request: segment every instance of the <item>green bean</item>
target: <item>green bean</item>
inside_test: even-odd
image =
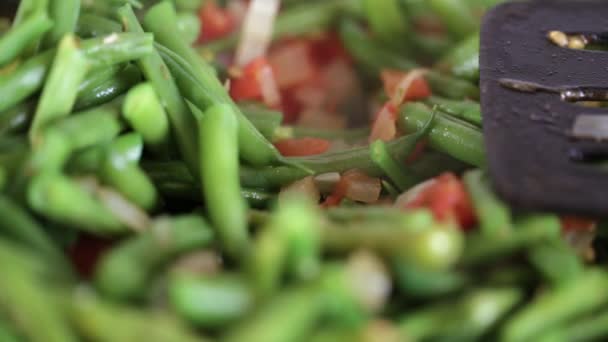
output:
[[[476,214],[480,223],[481,232],[489,236],[495,235],[502,236],[508,235],[512,227],[512,222],[510,209],[497,196],[490,187],[486,174],[480,170],[474,170],[466,173],[463,178],[468,191],[471,197]]]
[[[19,341],[16,334],[11,327],[9,327],[7,323],[2,321],[0,321],[0,340],[6,342],[19,342]]]
[[[501,236],[497,236],[491,237],[479,235],[472,235],[467,242],[467,246],[463,259],[463,263],[467,265],[475,265],[489,262],[496,259],[510,255],[521,250],[549,240],[555,239],[559,237],[561,229],[561,225],[557,217],[549,215],[533,215],[523,219],[516,223],[516,227],[507,237]]]
[[[22,133],[27,130],[32,117],[35,109],[35,104],[32,102],[24,102],[10,109],[0,113],[0,135],[5,135],[9,134]]]
[[[176,78],[181,91],[192,103],[202,110],[214,104],[226,104],[232,107],[238,119],[238,128],[240,157],[254,166],[264,166],[270,164],[277,164],[281,158],[278,152],[251,123],[234,103],[226,90],[220,82],[211,66],[206,63],[195,51],[176,35],[177,31],[175,27],[176,15],[170,3],[164,2],[153,7],[147,14],[144,20],[146,26],[154,33],[157,40],[172,50],[160,49],[165,61]]]
[[[283,117],[282,113],[250,105],[247,106],[240,106],[242,112],[265,138],[271,141],[274,140],[281,129],[281,122],[283,121]]]
[[[28,341],[39,342],[64,342],[77,341],[63,315],[53,296],[48,290],[52,285],[47,283],[42,287],[43,282],[25,269],[17,267],[17,265],[6,263],[7,259],[0,262],[3,266],[3,280],[0,284],[0,310],[12,318],[17,329]]]
[[[363,141],[369,137],[370,133],[369,128],[359,128],[340,130],[310,128],[298,126],[288,127],[293,130],[294,137],[316,137],[325,139],[338,140],[343,140],[348,143],[353,142],[359,142]]]
[[[454,301],[432,305],[425,308],[403,318],[399,324],[403,340],[425,340],[431,338],[440,338],[458,340],[477,340],[517,304],[522,298],[522,294],[518,288],[502,288],[492,289],[488,288],[475,290]],[[480,314],[482,309],[484,314]]]
[[[23,21],[36,15],[47,14],[48,0],[23,0],[19,2],[19,5],[15,17],[13,21],[13,26],[16,26],[22,23]]]
[[[122,67],[112,66],[102,72],[97,72],[91,73],[86,77],[84,82],[80,85],[77,99],[74,107],[78,110],[84,109],[104,104],[112,101],[122,95],[135,85],[140,82],[142,78],[141,71],[134,65],[129,64]]]
[[[96,66],[106,66],[126,62],[148,54],[153,50],[153,36],[148,34],[140,34],[125,33],[106,37],[80,41],[80,47],[89,60]],[[0,78],[0,93],[4,95],[0,100],[0,111],[4,111],[14,106],[41,89],[55,55],[55,49],[51,49],[29,59],[22,64],[15,70],[4,77]]]
[[[370,146],[358,147],[342,151],[328,153],[317,156],[287,158],[311,170],[316,174],[320,174],[330,172],[343,172],[352,169],[358,169],[373,175],[381,175],[382,171],[378,168],[372,159],[370,152]],[[387,144],[387,149],[391,156],[396,160],[405,160],[415,147],[419,140],[426,135],[433,124],[433,113],[426,123],[417,128],[416,132],[399,138],[392,141]]]
[[[367,74],[376,77],[384,69],[394,69],[408,71],[419,67],[416,63],[403,57],[402,55],[386,49],[370,38],[356,23],[351,20],[343,20],[340,26],[339,31],[341,39],[345,47],[353,57],[357,63],[363,67]],[[474,85],[467,81],[456,79],[433,70],[426,73],[426,78],[430,85],[434,93],[450,98],[456,99],[471,98],[475,99],[479,97],[479,89]]]
[[[371,158],[374,162],[388,177],[398,188],[401,192],[411,187],[420,182],[420,180],[407,169],[399,165],[395,159],[391,155],[385,142],[378,140],[371,144],[370,149]]]
[[[182,12],[177,14],[177,26],[181,35],[186,43],[191,45],[195,43],[200,35],[202,24],[199,18],[196,14],[188,12]]]
[[[48,171],[33,178],[27,192],[27,199],[30,206],[34,211],[54,221],[82,230],[97,234],[106,235],[126,232],[123,224],[117,220],[111,212],[87,191],[66,177],[54,172]]]
[[[452,100],[434,96],[432,96],[425,101],[430,107],[436,106],[440,111],[478,126],[482,126],[482,118],[480,106],[478,102],[467,100],[459,101],[461,100]]]
[[[48,47],[55,45],[67,34],[74,34],[80,12],[81,0],[49,0],[49,16],[54,20],[54,25],[43,41],[43,46]]]
[[[142,58],[138,60],[138,64],[142,70],[147,80],[151,83],[168,112],[169,118],[180,152],[191,172],[195,173],[198,168],[198,146],[196,146],[196,129],[195,120],[190,111],[165,63],[158,53],[154,52],[148,56]],[[125,5],[119,9],[118,13],[127,31],[144,32],[129,5]]]
[[[179,341],[184,342],[204,342],[208,340],[191,331],[178,320],[167,313],[137,310],[129,306],[123,306],[113,303],[105,302],[85,289],[75,293],[70,300],[70,306],[69,315],[73,324],[82,336],[90,340],[103,342],[122,341],[136,341],[142,339],[151,342]]]
[[[429,4],[434,13],[440,17],[449,34],[456,39],[464,39],[470,34],[478,30],[479,21],[475,19],[469,9],[465,4],[463,0],[430,0]]]
[[[171,303],[180,316],[197,326],[204,327],[222,327],[244,317],[253,309],[254,299],[253,294],[247,283],[239,276],[230,274],[224,275],[199,277],[191,275],[180,274],[173,277],[170,283],[169,288]]]
[[[442,114],[438,113],[436,118],[428,135],[430,146],[442,152],[444,152],[460,160],[475,166],[485,166],[486,160],[482,135],[478,128],[461,121],[454,118],[450,118]],[[424,123],[428,122],[429,118],[432,114],[432,110],[424,105],[418,103],[406,104],[400,111],[399,120],[399,125],[402,130],[409,132],[423,128]]]
[[[108,146],[100,171],[102,180],[113,187],[119,192],[128,200],[145,210],[150,210],[155,207],[157,200],[157,190],[145,173],[137,164],[137,160],[133,161],[133,153],[140,156],[143,145],[141,136],[136,133],[131,133],[118,138]]]
[[[241,192],[242,197],[247,201],[252,208],[256,208],[260,209],[262,208],[266,208],[275,200],[275,196],[273,194],[259,190],[255,189],[242,189]]]
[[[430,271],[413,266],[395,257],[394,267],[397,286],[407,297],[420,298],[430,298],[437,297],[456,292],[468,285],[470,281],[468,275],[457,271],[443,272]]]
[[[403,43],[407,44],[407,38],[409,35],[409,27],[408,18],[402,13],[398,0],[364,0],[362,3],[370,27],[373,34],[384,43],[396,47],[403,47]]]
[[[72,150],[78,150],[99,144],[108,142],[118,135],[122,128],[121,123],[112,111],[102,108],[96,108],[80,113],[76,113],[69,117],[61,120],[53,124],[51,128],[66,137]],[[87,127],[95,127],[94,130],[82,129]]]
[[[38,16],[49,17],[48,4],[48,0],[24,0],[19,2],[19,6],[16,13],[15,17],[13,21],[12,27],[16,27],[20,25],[29,19],[33,17]],[[40,40],[36,40],[31,43],[24,52],[26,56],[35,54],[37,49],[39,48]]]
[[[198,113],[197,117],[199,132],[200,160],[201,179],[203,194],[211,219],[228,254],[234,258],[242,254],[248,243],[246,204],[241,196],[238,172],[239,168],[238,139],[237,133],[238,129],[236,115],[233,111],[232,106],[222,104],[213,106],[204,112],[204,114]]]
[[[221,341],[226,342],[238,342],[242,341],[259,342],[269,342],[296,341],[306,337],[307,333],[311,331],[322,313],[322,302],[317,290],[309,287],[291,289],[277,295],[264,305],[257,312],[246,319],[222,336]]]
[[[179,10],[190,11],[195,11],[200,9],[203,3],[203,0],[175,0],[175,4],[176,6]]]
[[[477,81],[479,78],[479,32],[476,32],[468,38],[462,41],[438,62],[438,69],[460,78],[464,78],[473,81]]]
[[[561,286],[565,283],[576,280],[583,272],[583,264],[574,250],[563,240],[547,241],[534,247],[529,251],[528,256],[531,262],[552,285],[556,286]]]
[[[24,50],[34,42],[39,40],[53,25],[53,21],[44,15],[38,15],[27,19],[22,23],[14,27],[0,38],[0,67],[4,66],[16,59]]]
[[[122,32],[122,26],[117,22],[111,19],[101,16],[90,13],[84,13],[79,16],[77,25],[76,32],[79,36],[84,38],[105,36],[114,33]]]
[[[126,240],[103,257],[95,272],[95,283],[101,292],[113,298],[124,300],[128,299],[139,298],[144,295],[144,289],[154,272],[166,262],[176,256],[198,248],[204,247],[210,244],[214,239],[212,231],[202,217],[193,215],[160,219],[154,222],[148,230],[138,236]]]
[[[288,252],[288,246],[284,238],[277,231],[276,227],[267,224],[258,234],[255,238],[253,244],[246,262],[246,271],[255,294],[258,299],[267,299],[272,297],[278,290],[281,284],[282,277],[284,274]]]
[[[169,124],[167,115],[153,87],[150,83],[143,83],[131,89],[125,99],[123,106],[123,115],[132,128],[140,134],[144,140],[145,144],[158,154],[168,154],[169,133]]]
[[[608,296],[604,290],[608,285],[608,275],[603,271],[595,269],[589,269],[582,274],[578,278],[559,287],[546,291],[535,298],[533,302],[523,308],[507,321],[501,332],[502,338],[506,341],[529,341],[542,332],[566,323],[570,320],[583,314],[588,313],[605,305],[608,301]]]
[[[0,195],[0,215],[2,219],[0,222],[0,229],[5,237],[11,237],[18,242],[33,249],[48,258],[55,261],[57,265],[69,272],[68,264],[61,252],[39,224],[20,206],[4,195]]]
[[[61,42],[47,81],[42,92],[41,98],[35,113],[29,133],[30,142],[35,145],[40,138],[41,130],[51,122],[57,119],[68,115],[71,111],[76,100],[78,86],[84,78],[90,66],[87,59],[79,48],[74,36],[68,35]],[[62,94],[61,98],[56,96],[57,93]]]
[[[607,327],[608,329],[608,315],[605,311],[599,314],[595,313],[590,317],[586,317],[571,324],[563,328],[565,337],[565,340],[575,342],[582,341],[599,340],[605,338],[608,334]]]

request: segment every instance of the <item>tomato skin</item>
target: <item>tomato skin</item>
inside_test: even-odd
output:
[[[203,23],[199,40],[200,43],[211,41],[224,37],[234,31],[236,27],[236,22],[228,10],[226,10],[218,6],[215,0],[207,0],[199,11],[199,17],[202,23]]]
[[[393,139],[397,136],[397,108],[389,101],[384,105],[376,115],[376,117],[372,125],[372,129],[370,134],[369,141],[370,143],[376,141],[376,140],[389,141]]]
[[[81,235],[75,244],[70,247],[67,252],[75,268],[80,275],[86,279],[90,278],[93,274],[96,266],[101,257],[111,248],[115,241],[100,238],[88,235]]]
[[[329,149],[331,145],[330,141],[324,139],[307,137],[305,138],[297,138],[280,140],[274,143],[275,146],[283,156],[290,157],[307,156],[316,155],[324,153]]]
[[[597,225],[596,221],[586,218],[579,217],[573,216],[561,216],[562,230],[563,232],[576,231],[588,231],[593,229]]]
[[[243,68],[242,74],[237,77],[231,78],[230,89],[230,95],[235,101],[252,100],[257,100],[262,99],[263,95],[262,90],[262,85],[260,81],[260,75],[265,69],[271,71],[270,64],[263,56],[252,61]]]
[[[424,77],[418,77],[414,79],[404,95],[403,101],[411,101],[424,99],[429,97],[432,93],[428,83]],[[386,94],[392,97],[400,83],[409,74],[404,72],[393,70],[382,70],[381,76]]]
[[[476,221],[474,210],[469,196],[461,180],[451,173],[446,173],[439,176],[436,180],[436,182],[424,190],[411,202],[407,206],[407,208],[427,208],[432,211],[436,219],[442,221],[454,219],[459,223],[462,228],[466,230],[472,227]]]

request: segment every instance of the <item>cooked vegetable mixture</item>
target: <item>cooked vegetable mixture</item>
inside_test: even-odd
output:
[[[508,206],[493,191],[486,171],[478,83],[479,25],[482,14],[500,0],[171,0],[21,0],[15,15],[0,26],[0,341],[68,342],[79,341],[371,342],[376,341],[585,341],[608,339],[608,282],[606,237],[596,232],[601,223],[585,218],[522,212]]]

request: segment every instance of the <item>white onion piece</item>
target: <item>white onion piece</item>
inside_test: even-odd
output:
[[[141,232],[146,231],[150,224],[150,220],[147,214],[141,209],[134,205],[121,195],[115,191],[107,188],[100,187],[97,193],[100,200],[105,207],[111,212],[112,212],[117,219],[128,227],[137,232]]]
[[[380,196],[382,188],[380,179],[367,176],[367,175],[358,171],[349,171],[342,177],[348,178],[348,185],[346,189],[345,197],[351,200],[369,204],[377,202]]]
[[[394,206],[398,208],[403,209],[407,207],[407,205],[414,201],[419,195],[421,193],[429,187],[436,183],[436,179],[430,179],[417,185],[400,195],[396,200]]]
[[[181,257],[172,265],[171,270],[177,272],[182,272],[190,274],[203,275],[211,275],[219,273],[222,269],[223,262],[221,256],[216,252],[212,250],[204,250],[202,251],[198,251],[192,252]]]
[[[391,94],[391,102],[395,107],[399,107],[403,102],[407,93],[408,93],[410,88],[415,80],[419,78],[424,76],[429,71],[426,69],[414,69],[407,73],[403,78],[398,84],[393,94]]]
[[[320,192],[324,194],[328,194],[332,192],[337,183],[341,180],[341,175],[337,172],[332,172],[328,173],[320,174],[314,177],[315,183]]]
[[[392,290],[392,286],[388,271],[385,264],[377,255],[365,250],[360,250],[350,256],[347,264],[349,283],[356,297],[362,306],[371,312],[377,312],[383,308]]]
[[[320,193],[316,185],[312,176],[304,178],[289,185],[283,188],[279,194],[279,202],[283,202],[286,197],[290,197],[294,195],[299,195],[311,200],[313,204],[314,203],[318,203],[320,200]]]
[[[280,0],[252,0],[249,7],[243,23],[241,38],[237,50],[235,61],[237,66],[243,67],[253,60],[265,54],[272,40],[274,25],[280,4]]]
[[[265,104],[271,107],[276,107],[280,105],[281,101],[280,93],[272,69],[269,67],[265,67],[260,70],[257,76],[261,89],[263,99]]]
[[[587,139],[604,140],[608,139],[608,117],[600,115],[587,115],[583,114],[578,116],[575,121],[572,132],[572,135],[577,138],[583,139]]]

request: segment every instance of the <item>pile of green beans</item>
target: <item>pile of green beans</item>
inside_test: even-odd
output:
[[[207,43],[194,45],[205,24],[198,15],[207,0],[21,0],[14,19],[0,21],[0,320],[0,341],[66,342],[75,341],[126,342],[139,341],[314,342],[389,341],[590,341],[608,339],[608,304],[605,233],[595,238],[593,230],[563,233],[559,215],[522,212],[505,204],[494,191],[487,173],[479,99],[479,15],[501,0],[284,0],[274,27],[274,39],[313,38],[328,31],[340,41],[370,100],[378,98],[380,72],[387,69],[406,71],[423,67],[433,95],[423,100],[405,103],[395,111],[396,139],[369,142],[370,126],[336,130],[283,123],[283,113],[255,101],[234,103],[216,66],[238,46],[239,31]],[[467,232],[454,220],[442,220],[429,208],[405,209],[402,194],[411,195],[418,185],[448,171],[458,176],[477,220]],[[335,194],[351,170],[362,172],[381,185],[382,204],[366,205],[346,198],[337,206],[320,206],[320,202]],[[284,158],[273,144],[282,139],[312,138],[328,140],[333,148],[319,155]],[[442,27],[442,34],[419,31],[423,21]],[[293,189],[312,182],[316,187],[314,196]],[[594,239],[593,249],[570,242]],[[420,157],[409,159],[420,146],[426,146]],[[231,1],[215,1],[221,10]]]

